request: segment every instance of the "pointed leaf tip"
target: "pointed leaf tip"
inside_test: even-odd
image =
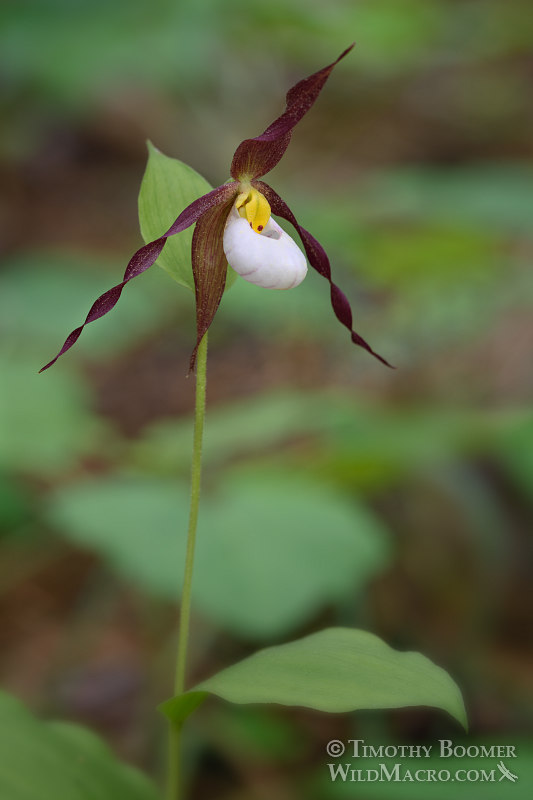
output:
[[[462,696],[457,685],[446,671],[418,652],[398,652],[370,632],[345,628],[330,628],[289,643],[266,648],[225,669],[194,687],[190,692],[163,703],[162,709],[172,720],[181,721],[210,693],[235,704],[266,703],[305,707],[331,713],[338,713],[367,709],[387,709],[417,706],[433,707],[447,712],[466,729],[467,718]]]

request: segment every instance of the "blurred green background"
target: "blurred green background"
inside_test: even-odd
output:
[[[234,0],[4,0],[0,7],[0,243],[2,262],[0,277],[0,590],[1,684],[42,713],[83,722],[104,736],[119,754],[157,778],[162,770],[165,725],[153,706],[169,695],[188,492],[193,381],[185,378],[194,336],[193,297],[157,267],[130,285],[113,313],[85,331],[78,346],[45,375],[36,375],[101,292],[118,281],[131,253],[140,246],[136,208],[148,137],[163,151],[190,164],[216,186],[227,179],[232,153],[241,139],[259,134],[282,110],[285,91],[300,78],[330,62],[355,38],[356,50],[337,67],[315,107],[295,131],[289,151],[268,179],[330,254],[335,278],[353,302],[356,329],[399,368],[390,372],[352,344],[330,309],[327,284],[313,272],[296,292],[275,293],[238,281],[225,297],[211,332],[208,417],[190,679],[199,680],[258,648],[339,623],[371,630],[398,648],[420,650],[449,671],[464,690],[472,736],[510,744],[531,734],[533,705],[531,565],[533,463],[532,350],[533,151],[531,99],[533,16],[527,0],[274,0],[266,5]],[[428,710],[331,716],[299,710],[230,707],[212,702],[189,725],[191,797],[308,799],[353,796],[327,784],[325,746],[330,738],[414,743],[461,735],[449,718]],[[357,787],[357,797],[400,797],[398,786]],[[461,797],[462,787],[428,787],[424,797]],[[530,797],[531,783],[513,786],[514,797]]]

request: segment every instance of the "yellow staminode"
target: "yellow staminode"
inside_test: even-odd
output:
[[[250,190],[239,194],[236,201],[236,207],[241,217],[246,218],[255,232],[260,233],[266,225],[271,215],[271,209],[267,200],[258,190],[251,188]]]

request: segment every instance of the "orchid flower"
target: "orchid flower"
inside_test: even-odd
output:
[[[258,137],[241,142],[234,154],[230,170],[231,180],[207,193],[189,205],[162,236],[139,249],[129,261],[122,281],[99,297],[92,306],[83,324],[70,333],[58,354],[40,370],[46,370],[77,341],[85,325],[107,314],[117,303],[124,287],[129,281],[153,265],[162,251],[168,238],[196,223],[192,241],[192,268],[195,287],[197,340],[190,361],[190,369],[194,368],[198,346],[212,322],[224,292],[228,263],[246,280],[266,288],[288,289],[297,286],[305,277],[307,270],[306,259],[294,240],[271,218],[274,214],[290,222],[298,232],[310,265],[329,282],[332,307],[338,319],[350,332],[352,342],[362,347],[386,365],[390,366],[353,328],[351,307],[345,295],[332,280],[330,263],[324,250],[317,240],[299,224],[291,210],[273,189],[260,179],[277,165],[288,147],[293,129],[314,104],[335,65],[351,51],[353,43],[331,64],[297,83],[287,93],[285,111]]]

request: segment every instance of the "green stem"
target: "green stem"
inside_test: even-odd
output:
[[[183,694],[185,687],[185,682],[191,603],[191,595],[196,535],[200,495],[202,447],[205,415],[206,387],[207,343],[208,338],[206,333],[200,343],[197,354],[195,415],[191,479],[191,492],[185,568],[180,611],[177,657],[174,687],[174,695]],[[181,733],[181,724],[170,723],[167,795],[167,800],[178,800],[181,796],[180,753]]]

